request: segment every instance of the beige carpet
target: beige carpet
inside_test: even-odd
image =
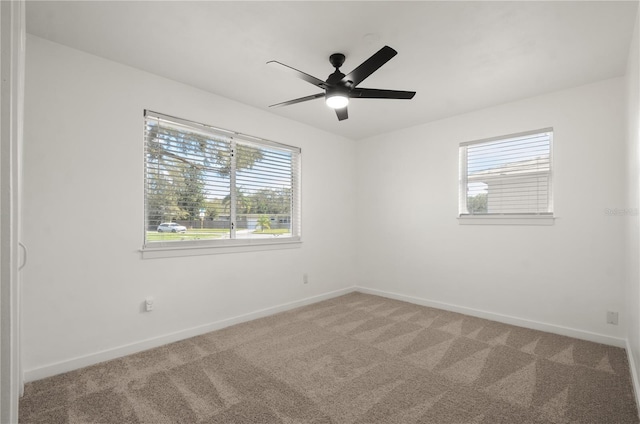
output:
[[[325,423],[542,424],[616,424],[639,423],[625,350],[360,293],[351,294],[236,326],[116,360],[28,384],[20,406],[20,423],[258,423]]]

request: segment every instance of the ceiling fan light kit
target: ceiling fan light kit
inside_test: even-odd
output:
[[[329,88],[326,93],[325,98],[326,105],[333,109],[339,109],[343,108],[347,106],[349,102],[348,92],[337,87],[335,88]]]
[[[335,95],[331,96],[327,96],[326,99],[326,105],[333,109],[340,109],[345,107],[348,105],[349,101],[348,97],[347,97],[343,95]]]
[[[276,61],[270,61],[266,63],[278,65],[285,70],[323,90],[324,92],[272,105],[270,107],[286,106],[323,97],[328,107],[335,109],[339,122],[348,118],[347,106],[350,98],[406,99],[412,99],[416,93],[411,91],[360,88],[356,86],[397,54],[395,50],[388,46],[385,46],[347,75],[343,74],[339,69],[345,61],[345,56],[340,53],[335,53],[330,56],[329,61],[336,70],[324,81],[289,66]]]

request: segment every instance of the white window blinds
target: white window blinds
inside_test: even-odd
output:
[[[299,172],[300,149],[152,112],[145,110],[145,246],[174,246],[178,244],[235,244],[285,241],[300,237]],[[178,225],[160,227],[161,223],[173,223]]]
[[[536,131],[478,141],[464,143],[460,144],[460,215],[550,215],[552,211],[552,163],[551,158],[553,129],[544,129]]]

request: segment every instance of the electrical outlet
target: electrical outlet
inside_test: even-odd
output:
[[[309,282],[308,274],[304,273],[303,276],[303,284],[308,284]]]
[[[611,311],[607,311],[607,324],[618,325],[618,312]]]
[[[146,298],[145,299],[145,311],[148,312],[153,311],[154,301],[153,297],[148,297]]]

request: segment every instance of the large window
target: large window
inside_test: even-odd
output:
[[[145,247],[211,246],[280,243],[300,239],[300,205],[299,201],[300,149],[152,112],[145,110]]]
[[[460,217],[515,216],[552,216],[552,163],[551,159],[553,130],[549,128],[541,130],[460,144]]]

